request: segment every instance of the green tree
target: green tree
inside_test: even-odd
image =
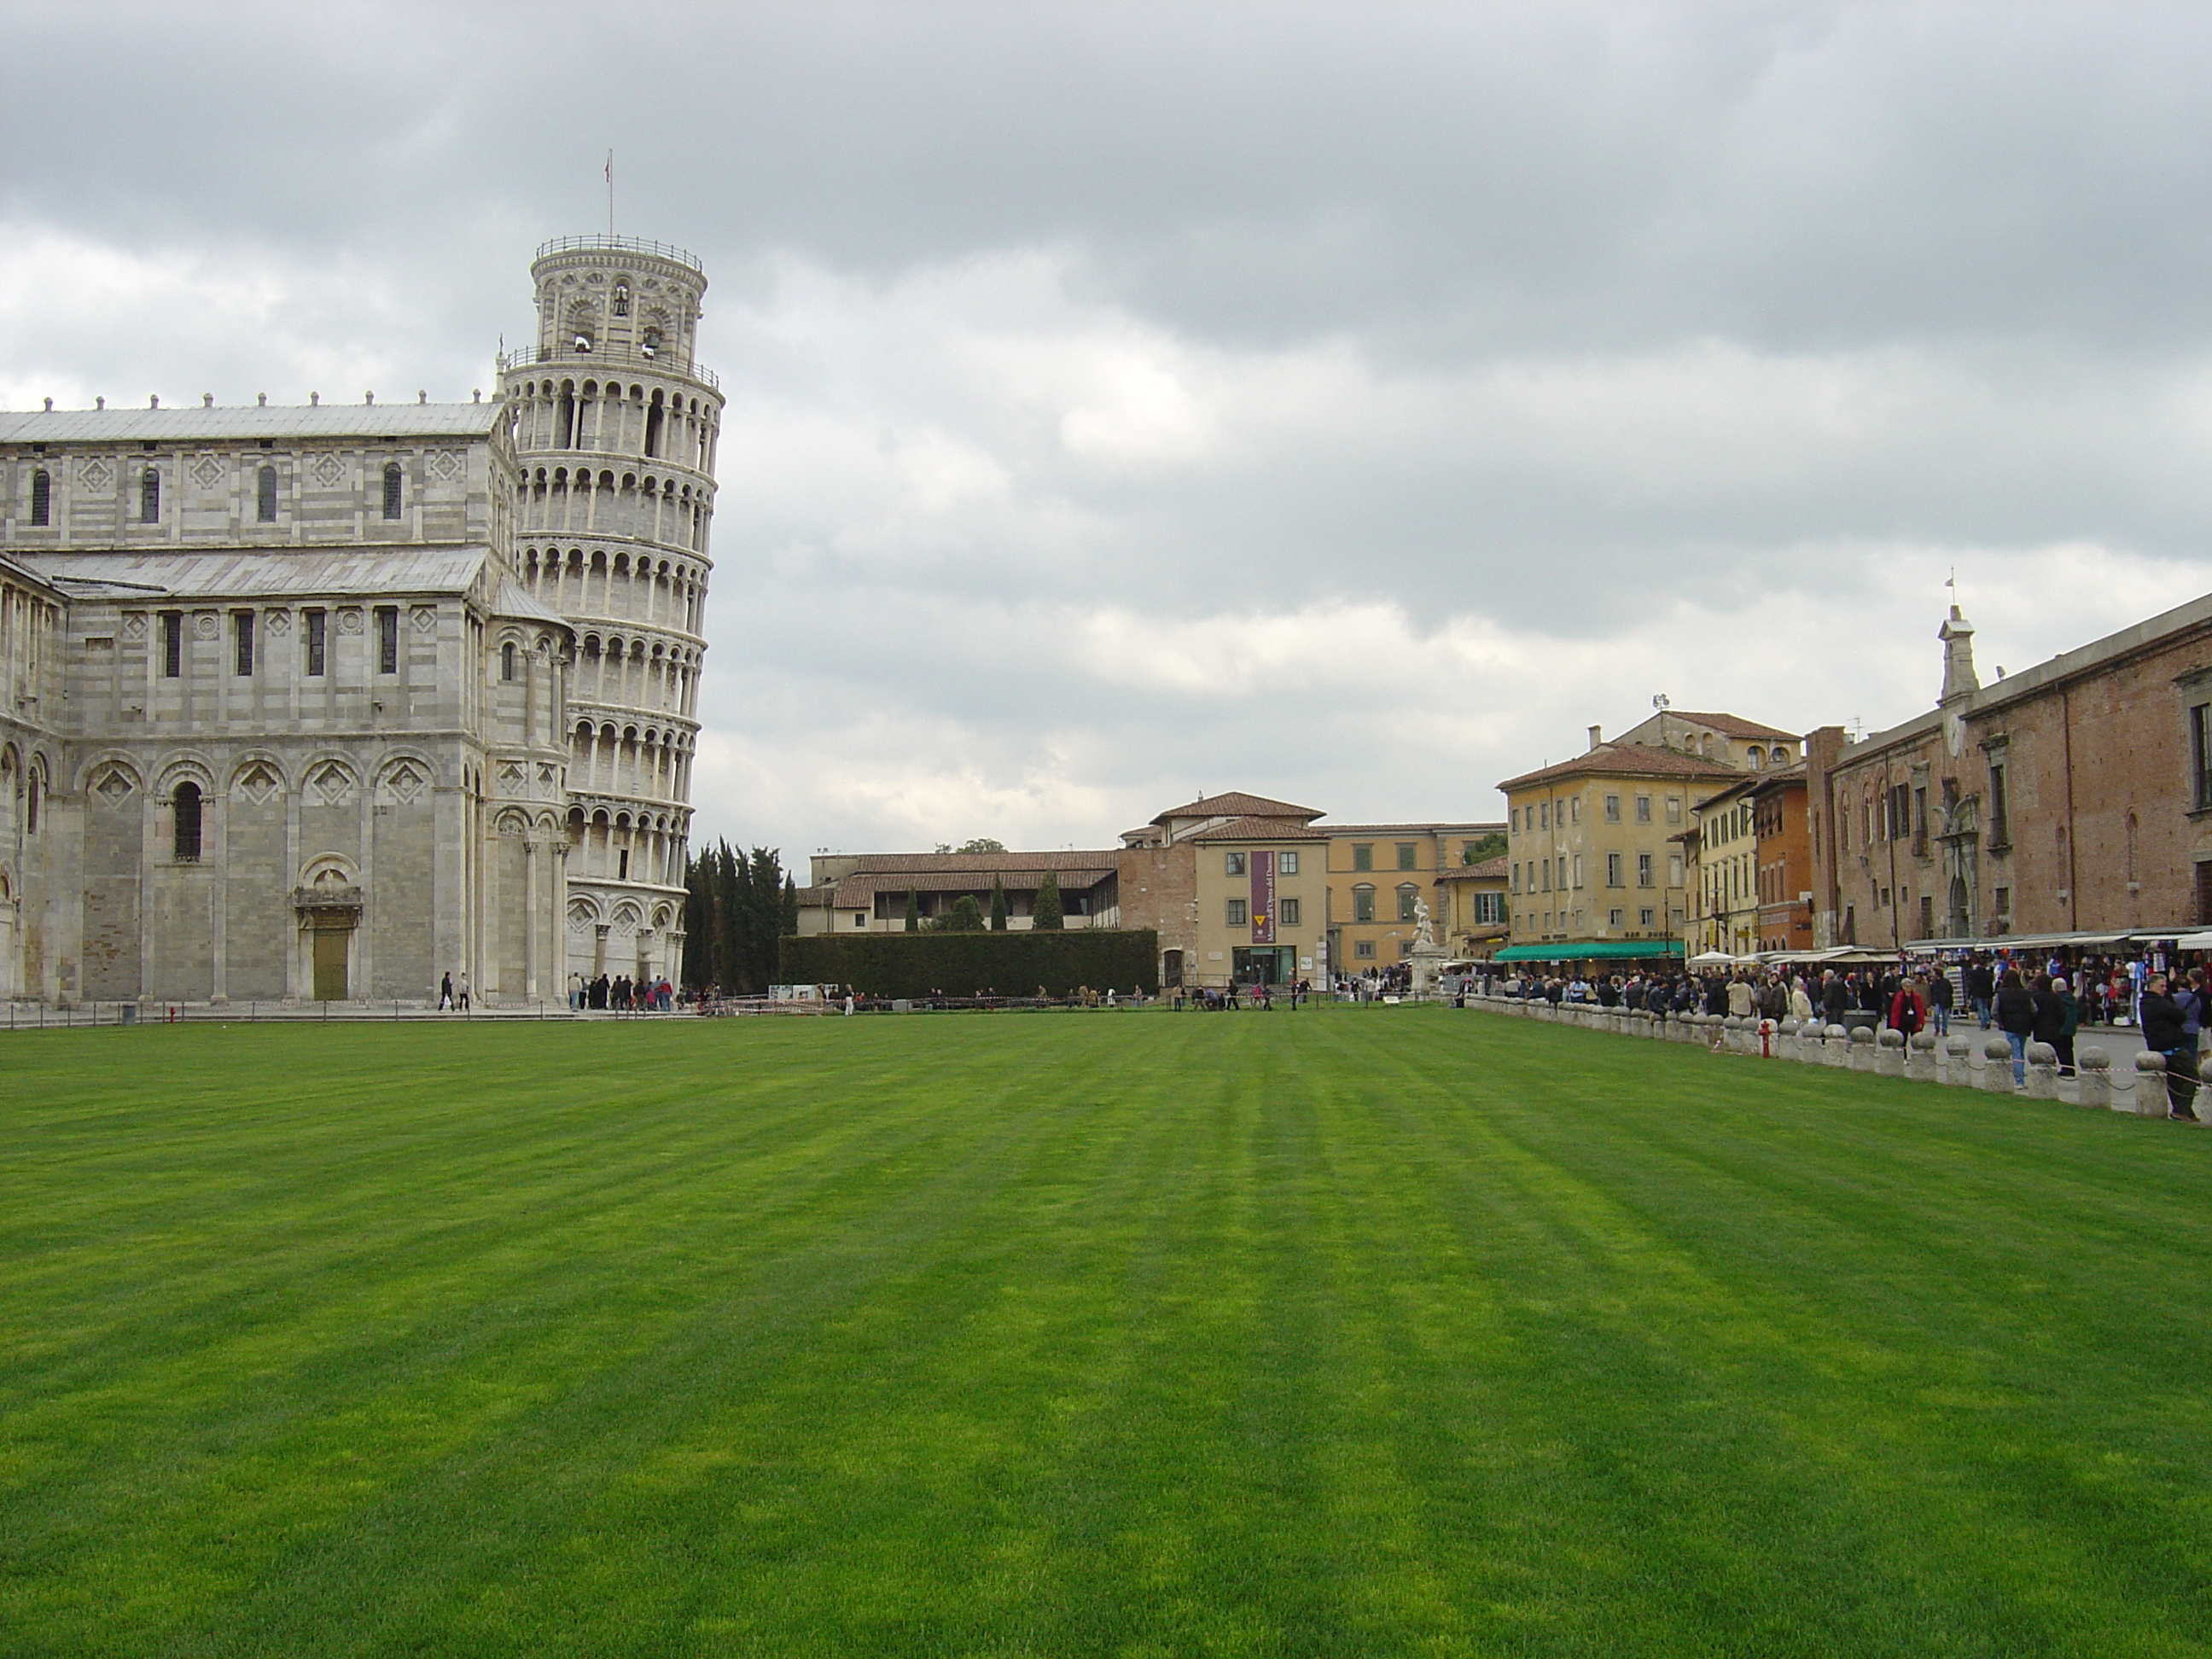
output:
[[[910,933],[920,930],[920,910],[917,890],[910,888],[906,897],[903,922],[903,930]]]
[[[1007,932],[1009,914],[1006,896],[1000,877],[994,873],[989,899],[989,927],[991,931]]]
[[[1060,896],[1055,872],[1047,870],[1040,881],[1034,905],[1032,927],[1040,930],[1058,930],[1064,927]]]
[[[755,847],[748,855],[724,842],[691,858],[686,871],[686,951],[684,973],[687,984],[719,986],[726,992],[754,995],[764,992],[776,970],[780,935],[797,931],[796,883],[781,870],[779,850]]]
[[[961,894],[954,902],[949,911],[939,921],[939,931],[964,933],[986,931],[983,913],[973,895]]]
[[[1504,854],[1509,846],[1507,837],[1500,833],[1492,832],[1467,845],[1462,850],[1462,863],[1466,866],[1479,864]]]
[[[992,838],[976,837],[965,842],[957,850],[963,854],[981,854],[1003,853],[1008,850],[1002,842]]]

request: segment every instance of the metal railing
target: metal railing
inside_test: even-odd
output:
[[[611,234],[597,234],[551,239],[538,246],[532,261],[553,253],[569,252],[611,251],[636,252],[665,258],[684,265],[703,276],[703,266],[696,257],[681,247],[655,240]]]
[[[502,373],[536,365],[612,363],[681,379],[690,379],[719,392],[720,379],[713,371],[691,362],[686,354],[672,351],[653,354],[619,346],[596,346],[585,352],[568,347],[521,347],[497,356],[496,365]]]

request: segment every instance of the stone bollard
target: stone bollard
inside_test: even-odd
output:
[[[2171,1110],[2166,1081],[2166,1059],[2165,1054],[2145,1049],[2134,1056],[2135,1080],[2133,1110],[2136,1115],[2165,1116]]]
[[[1742,1030],[1744,1022],[1738,1017],[1728,1014],[1721,1018],[1722,1051],[1732,1054],[1740,1054],[1743,1052]]]
[[[1993,1035],[1984,1041],[1983,1050],[1984,1064],[1980,1085],[1986,1091],[2009,1094],[2016,1091],[2012,1075],[2011,1051],[2008,1042],[2002,1036]]]
[[[1944,1039],[1941,1052],[1939,1080],[1950,1086],[1970,1087],[1974,1084],[1971,1058],[1971,1041],[1965,1035],[1954,1033]]]
[[[1839,1024],[1829,1024],[1824,1032],[1824,1064],[1832,1067],[1844,1067],[1850,1064],[1850,1033],[1846,1028]]]
[[[1875,1071],[1875,1044],[1874,1030],[1863,1024],[1849,1028],[1846,1039],[1847,1049],[1847,1064],[1851,1070],[1861,1072]]]
[[[2026,1050],[2027,1073],[2027,1092],[2031,1098],[2054,1100],[2058,1097],[2057,1051],[2051,1044],[2031,1042]]]
[[[1893,1028],[1884,1027],[1876,1036],[1875,1071],[1881,1076],[1901,1078],[1905,1074],[1905,1035]]]
[[[1936,1081],[1937,1073],[1936,1038],[1931,1031],[1922,1030],[1914,1032],[1908,1042],[1905,1060],[1905,1074],[1909,1079],[1925,1081]]]
[[[1795,1060],[1799,1058],[1798,1038],[1799,1023],[1794,1017],[1783,1019],[1778,1025],[1775,1049],[1778,1056]]]
[[[2109,1053],[2100,1046],[2091,1045],[2080,1048],[2075,1058],[2079,1091],[2078,1103],[2086,1108],[2109,1109],[2112,1103]]]

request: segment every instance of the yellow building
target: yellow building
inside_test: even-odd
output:
[[[1739,767],[1651,743],[1605,743],[1593,726],[1591,750],[1572,759],[1500,783],[1508,802],[1507,900],[1511,910],[1510,960],[1573,959],[1580,956],[1630,957],[1678,955],[1686,908],[1685,866],[1680,837],[1690,826],[1695,807],[1743,775]]]
[[[1763,776],[1744,777],[1694,806],[1688,837],[1690,880],[1682,936],[1692,956],[1715,950],[1733,955],[1747,955],[1759,950],[1760,902],[1758,883],[1759,839],[1754,821],[1754,794],[1766,781]]]
[[[1310,823],[1317,812],[1264,802],[1281,811],[1239,817],[1198,830],[1186,838],[1194,857],[1194,965],[1183,976],[1192,985],[1285,984],[1318,975],[1326,907],[1325,868],[1328,837]]]
[[[1434,907],[1439,942],[1456,958],[1486,958],[1509,941],[1510,909],[1507,858],[1503,854],[1473,864],[1449,867],[1438,875],[1434,886],[1438,896]]]
[[[1469,850],[1479,852],[1504,829],[1498,822],[1322,825],[1327,834],[1327,961],[1334,973],[1346,977],[1395,964],[1410,956],[1419,925],[1418,906],[1427,908],[1436,939],[1449,951],[1455,950],[1451,920],[1441,908],[1447,893],[1436,884],[1444,873],[1466,868]]]

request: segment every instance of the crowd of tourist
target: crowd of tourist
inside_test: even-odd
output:
[[[670,1012],[673,1005],[675,989],[665,977],[651,980],[602,975],[587,981],[580,973],[573,972],[568,975],[568,999],[571,1011]]]
[[[1684,969],[1587,976],[1577,969],[1546,974],[1489,969],[1461,982],[1456,995],[1482,994],[1679,1015],[1691,1013],[1890,1027],[1909,1037],[1922,1030],[1947,1036],[1954,1018],[2002,1035],[2010,1051],[2015,1085],[2023,1083],[2028,1044],[2045,1043],[2053,1049],[2061,1076],[2075,1074],[2076,1034],[2089,1024],[2139,1025],[2146,1048],[2165,1056],[2170,1116],[2193,1119],[2203,1018],[2212,988],[2203,966],[2169,975],[2145,959],[2097,958],[2075,963],[2023,961],[1992,953],[1976,953],[1951,970],[1932,963],[1868,964],[1839,969],[1808,963],[1741,966],[1694,974]]]

